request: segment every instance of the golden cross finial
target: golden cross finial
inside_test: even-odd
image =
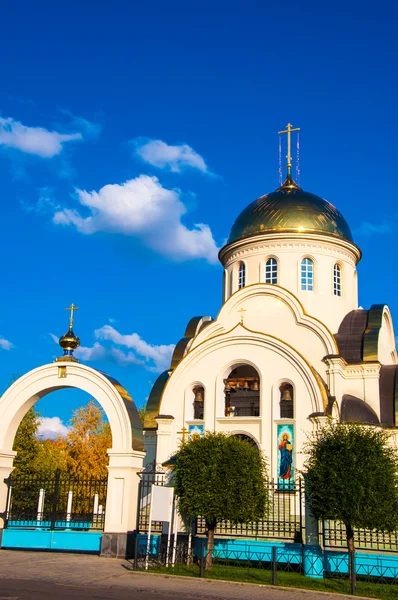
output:
[[[178,434],[182,434],[182,440],[181,440],[184,445],[185,441],[185,438],[189,432],[188,431],[185,427],[184,425],[182,429],[182,430],[176,433]]]
[[[287,172],[288,176],[292,175],[291,174],[292,161],[291,152],[291,133],[296,131],[300,131],[300,128],[294,128],[293,129],[292,124],[288,123],[286,127],[287,127],[286,130],[279,131],[278,134],[287,134]]]
[[[69,326],[71,330],[73,326],[74,311],[76,311],[80,309],[77,307],[72,303],[70,307],[66,308],[67,311],[70,311]]]
[[[244,313],[248,311],[242,307],[238,312],[241,313],[241,318],[240,323],[243,324],[244,322]]]

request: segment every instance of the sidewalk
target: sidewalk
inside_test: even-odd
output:
[[[211,599],[246,600],[258,599],[265,600],[350,600],[352,596],[303,590],[249,584],[183,577],[171,577],[167,575],[157,575],[131,571],[132,565],[128,560],[107,559],[91,555],[42,552],[0,550],[0,597],[1,595],[1,581],[10,580],[51,583],[61,585],[73,585],[82,588],[113,589],[118,588],[133,595],[150,591],[158,597],[178,598],[183,597]]]

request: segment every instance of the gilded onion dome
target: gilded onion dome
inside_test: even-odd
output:
[[[318,196],[303,190],[294,182],[289,174],[283,185],[275,191],[260,197],[245,208],[236,219],[232,227],[227,244],[231,243],[240,239],[262,234],[275,233],[300,233],[304,235],[309,233],[322,234],[345,239],[353,243],[353,238],[348,224],[340,212],[328,201]]]
[[[70,327],[69,329],[64,335],[59,338],[59,344],[64,351],[65,352],[72,352],[80,346],[80,340],[73,331]]]

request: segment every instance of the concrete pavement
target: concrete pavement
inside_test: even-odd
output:
[[[191,600],[195,599],[220,600],[348,600],[353,597],[344,595],[286,588],[281,588],[252,584],[151,574],[131,571],[132,566],[129,561],[114,559],[107,559],[91,555],[42,552],[0,550],[0,600],[49,600],[86,599],[109,600],[113,599],[130,600],[139,595],[141,600],[157,600],[174,598],[180,600]]]

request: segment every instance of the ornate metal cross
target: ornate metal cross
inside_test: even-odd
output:
[[[184,426],[181,431],[177,432],[177,434],[181,434],[182,436],[182,440],[181,440],[183,444],[185,443],[185,439],[189,432]]]
[[[300,128],[294,128],[293,129],[292,124],[288,123],[286,127],[288,128],[285,130],[279,131],[278,134],[287,134],[287,167],[288,175],[292,174],[291,173],[291,168],[292,164],[291,163],[292,159],[291,154],[291,133],[296,131],[300,131]]]
[[[81,310],[72,303],[70,307],[66,308],[67,311],[70,311],[69,326],[71,330],[73,326],[74,311]]]

